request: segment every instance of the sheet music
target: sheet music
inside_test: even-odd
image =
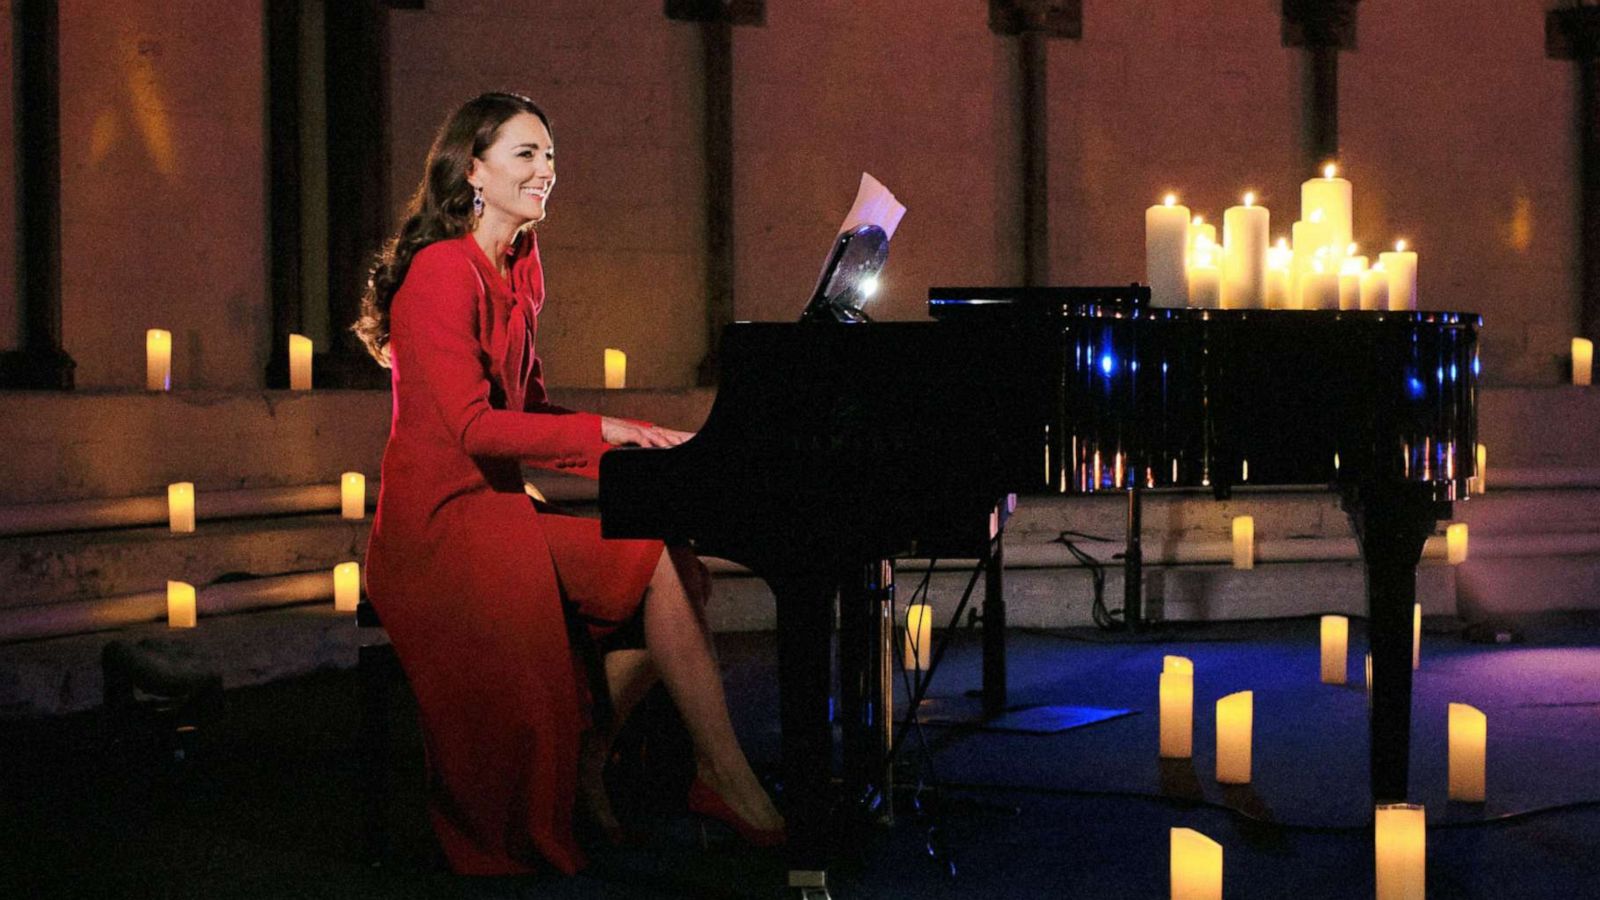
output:
[[[882,228],[888,238],[892,240],[895,231],[906,209],[884,185],[868,173],[863,173],[854,203],[838,232],[842,234],[862,225],[876,225]]]

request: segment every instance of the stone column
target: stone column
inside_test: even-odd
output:
[[[1282,0],[1282,39],[1284,46],[1307,48],[1307,103],[1305,108],[1303,142],[1306,173],[1318,171],[1322,165],[1339,157],[1338,118],[1338,55],[1341,50],[1354,50],[1356,45],[1355,0]]]
[[[1579,328],[1581,336],[1600,342],[1600,104],[1600,34],[1600,7],[1584,5],[1553,10],[1546,13],[1546,37],[1547,57],[1576,62],[1578,79],[1577,128],[1580,146],[1579,170],[1580,196],[1580,295]]]

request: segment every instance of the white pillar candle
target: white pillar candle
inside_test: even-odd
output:
[[[1381,262],[1367,270],[1362,276],[1360,284],[1360,310],[1386,310],[1388,306],[1388,275]]]
[[[1337,166],[1330,164],[1324,167],[1323,177],[1310,179],[1302,183],[1302,201],[1301,219],[1310,220],[1316,211],[1321,211],[1321,220],[1327,227],[1326,246],[1333,248],[1330,255],[1342,256],[1352,237],[1353,219],[1352,186],[1349,181],[1337,176]]]
[[[1485,445],[1479,442],[1476,446],[1476,473],[1474,477],[1474,492],[1480,494],[1486,493],[1486,463],[1487,457]]]
[[[1572,338],[1571,353],[1573,365],[1572,374],[1572,384],[1582,386],[1592,385],[1593,359],[1593,342],[1588,338]]]
[[[927,604],[914,604],[908,607],[904,639],[904,668],[920,672],[928,670],[932,657],[932,639],[931,632],[933,617],[931,606]]]
[[[1425,900],[1426,823],[1424,806],[1409,804],[1388,804],[1377,806],[1375,812],[1375,854],[1376,900]]]
[[[1195,216],[1191,222],[1188,234],[1188,244],[1191,260],[1193,255],[1193,249],[1203,240],[1214,247],[1217,243],[1216,225],[1205,222],[1203,216]]]
[[[147,334],[147,391],[168,391],[171,387],[171,332],[160,329],[148,329]]]
[[[1415,603],[1413,609],[1413,645],[1412,662],[1414,671],[1420,669],[1420,643],[1422,619],[1422,609],[1420,603]]]
[[[1331,270],[1324,255],[1314,260],[1310,269],[1304,274],[1302,283],[1300,308],[1308,310],[1327,310],[1339,308],[1340,292],[1339,276]]]
[[[1156,307],[1184,307],[1187,303],[1187,275],[1186,270],[1190,223],[1190,211],[1188,207],[1177,204],[1175,195],[1167,194],[1162,204],[1150,206],[1146,211],[1146,277],[1151,290],[1151,304]]]
[[[195,531],[195,493],[193,483],[188,482],[171,483],[168,488],[169,516],[169,528],[172,533],[191,533]]]
[[[1367,257],[1351,255],[1344,258],[1340,265],[1339,277],[1338,308],[1342,310],[1360,310],[1360,288],[1362,277],[1366,270]]]
[[[1264,305],[1266,256],[1268,241],[1269,215],[1267,208],[1254,206],[1255,194],[1246,193],[1242,205],[1228,208],[1224,215],[1224,259],[1221,298],[1223,308],[1236,309],[1260,308]]]
[[[1321,683],[1341,685],[1347,682],[1348,619],[1342,615],[1326,615],[1321,617]]]
[[[1395,251],[1380,253],[1380,261],[1388,275],[1388,310],[1393,311],[1408,311],[1417,309],[1417,271],[1418,263],[1417,254],[1413,251],[1406,250],[1406,241],[1397,241]]]
[[[1254,536],[1253,517],[1246,515],[1232,517],[1233,569],[1252,569],[1254,561]]]
[[[1319,251],[1324,250],[1328,243],[1328,230],[1321,210],[1314,210],[1309,218],[1294,222],[1291,227],[1291,244],[1293,255],[1291,266],[1289,308],[1296,309],[1304,308],[1301,297],[1304,281]]]
[[[312,363],[313,349],[312,340],[302,335],[292,333],[289,337],[290,382],[290,390],[310,390],[312,386]]]
[[[1447,559],[1450,565],[1458,565],[1465,562],[1468,556],[1468,525],[1464,523],[1452,523],[1447,528]]]
[[[1218,264],[1218,247],[1202,234],[1197,240],[1187,269],[1188,277],[1188,305],[1195,308],[1217,308],[1220,304],[1220,268]]]
[[[1198,831],[1186,828],[1170,828],[1170,895],[1173,900],[1222,900],[1223,852],[1220,844]]]
[[[606,348],[604,352],[604,385],[606,389],[622,389],[626,387],[626,353],[620,349]]]
[[[196,626],[197,617],[196,610],[196,592],[193,586],[187,583],[168,580],[167,585],[167,598],[168,624],[170,628],[192,628]]]
[[[333,570],[335,610],[341,612],[356,612],[360,597],[360,564],[352,561],[336,565]]]
[[[366,499],[365,480],[363,473],[347,472],[341,476],[341,495],[342,517],[346,519],[363,519],[365,514]]]
[[[1291,309],[1289,302],[1290,268],[1293,260],[1293,252],[1286,239],[1280,238],[1276,245],[1269,249],[1265,277],[1265,306],[1270,309]]]
[[[1251,781],[1253,716],[1253,691],[1242,691],[1218,699],[1216,706],[1216,780],[1223,784],[1246,784]]]
[[[1448,765],[1449,799],[1478,803],[1485,802],[1486,715],[1468,704],[1450,703],[1448,707]]]
[[[1182,657],[1169,656],[1164,659],[1164,668],[1159,680],[1159,730],[1160,758],[1188,758],[1192,755],[1193,669],[1192,661]]]

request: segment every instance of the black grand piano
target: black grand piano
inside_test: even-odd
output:
[[[604,534],[691,543],[702,553],[742,563],[767,581],[776,597],[782,739],[792,886],[819,885],[829,857],[829,821],[838,798],[869,794],[858,781],[887,780],[893,623],[888,620],[894,557],[979,558],[999,543],[990,539],[1006,496],[1207,488],[1222,498],[1239,485],[1319,485],[1339,492],[1365,558],[1372,655],[1371,786],[1376,801],[1399,801],[1407,794],[1411,697],[1411,631],[1416,569],[1425,541],[1474,473],[1479,316],[1445,312],[1154,309],[1139,288],[937,288],[930,292],[930,322],[870,322],[821,316],[797,323],[734,323],[722,335],[719,393],[698,436],[671,450],[620,450],[602,458],[599,499]],[[830,704],[836,608],[845,786],[834,792]],[[985,609],[986,643],[1003,637]]]

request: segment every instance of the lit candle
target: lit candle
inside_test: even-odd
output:
[[[1167,656],[1164,660],[1164,667],[1159,680],[1159,702],[1160,758],[1189,758],[1192,754],[1193,662],[1183,657]]]
[[[623,389],[626,385],[626,353],[620,349],[606,348],[604,352],[604,385],[606,389]]]
[[[192,628],[196,626],[196,591],[192,585],[178,581],[167,581],[167,592],[168,625],[172,628]]]
[[[147,334],[147,389],[151,391],[168,391],[171,387],[171,332],[160,329],[148,329]]]
[[[1413,251],[1406,250],[1406,242],[1401,240],[1396,243],[1396,250],[1380,254],[1380,261],[1388,275],[1388,310],[1393,311],[1408,311],[1417,309],[1417,254]]]
[[[1348,619],[1341,615],[1326,615],[1321,617],[1321,683],[1344,685],[1347,679]]]
[[[1170,895],[1173,900],[1222,900],[1223,852],[1220,844],[1203,834],[1188,828],[1170,828]]]
[[[931,630],[933,617],[931,607],[926,604],[914,604],[908,607],[905,634],[904,665],[907,670],[926,671],[932,658],[932,647]]]
[[[1367,696],[1370,702],[1372,690],[1373,669],[1372,654],[1368,651],[1364,656],[1364,669],[1365,687]]]
[[[1363,256],[1350,255],[1344,258],[1340,265],[1338,297],[1338,309],[1343,310],[1357,310],[1361,308],[1360,299],[1360,289],[1362,277],[1366,270],[1367,259]]]
[[[1388,804],[1377,806],[1375,812],[1375,852],[1376,900],[1425,900],[1426,823],[1424,806],[1409,804]]]
[[[1253,715],[1253,691],[1242,691],[1220,698],[1216,705],[1216,780],[1223,784],[1248,784],[1251,779]]]
[[[1386,310],[1388,306],[1388,275],[1381,262],[1369,268],[1362,276],[1360,283],[1360,310]]]
[[[313,346],[311,340],[303,335],[291,334],[289,338],[290,372],[290,390],[310,390],[312,386],[312,364]]]
[[[1579,337],[1572,339],[1571,352],[1573,366],[1572,373],[1572,384],[1582,386],[1588,386],[1592,384],[1593,359],[1593,342],[1589,339]]]
[[[1247,515],[1232,517],[1233,567],[1237,569],[1253,569],[1254,539],[1253,517]]]
[[[189,482],[170,483],[168,490],[169,512],[169,528],[172,533],[192,533],[195,529],[195,496],[193,483]]]
[[[1346,179],[1337,176],[1337,166],[1330,163],[1323,168],[1323,177],[1310,179],[1302,183],[1302,202],[1301,219],[1310,220],[1316,212],[1321,211],[1321,221],[1326,224],[1327,230],[1325,246],[1331,247],[1330,256],[1340,256],[1351,240],[1353,228],[1352,184]]]
[[[1270,309],[1289,309],[1289,274],[1293,259],[1293,252],[1288,245],[1287,239],[1280,238],[1276,245],[1269,249],[1265,277],[1265,306]]]
[[[1188,302],[1192,308],[1217,308],[1220,303],[1220,272],[1215,244],[1202,234],[1196,241],[1187,271],[1188,275]]]
[[[1413,610],[1413,647],[1412,662],[1414,671],[1420,669],[1420,643],[1422,619],[1422,609],[1420,603],[1415,603]]]
[[[1476,472],[1474,485],[1475,493],[1482,494],[1486,493],[1486,446],[1479,442],[1476,446]]]
[[[1216,245],[1217,239],[1216,226],[1205,222],[1203,216],[1195,216],[1190,224],[1188,235],[1191,260],[1193,249],[1202,239],[1210,245]]]
[[[1452,523],[1447,528],[1447,559],[1450,565],[1458,565],[1466,561],[1468,554],[1468,525],[1464,523]]]
[[[1340,300],[1340,284],[1339,277],[1328,265],[1325,254],[1319,254],[1303,277],[1300,308],[1310,310],[1323,309],[1338,309]]]
[[[336,565],[333,570],[334,586],[335,610],[341,612],[356,612],[360,597],[360,564],[352,561]]]
[[[1312,210],[1309,217],[1291,224],[1291,244],[1294,255],[1291,268],[1289,308],[1298,309],[1304,308],[1301,296],[1304,281],[1319,251],[1324,250],[1328,243],[1328,228],[1323,219],[1323,210]]]
[[[1246,193],[1241,206],[1229,207],[1224,214],[1224,269],[1221,288],[1222,308],[1237,309],[1262,308],[1264,301],[1266,254],[1268,239],[1269,215],[1267,208],[1254,206],[1255,194]]]
[[[1150,206],[1146,211],[1146,265],[1147,281],[1151,289],[1152,305],[1158,307],[1184,307],[1187,301],[1186,266],[1190,224],[1190,211],[1188,207],[1177,204],[1175,195],[1168,193],[1162,204]]]
[[[1468,704],[1450,703],[1448,707],[1448,763],[1449,799],[1478,803],[1485,801],[1486,715]]]
[[[341,477],[341,487],[342,517],[346,519],[364,519],[366,500],[365,479],[363,474],[354,472],[345,472]]]

